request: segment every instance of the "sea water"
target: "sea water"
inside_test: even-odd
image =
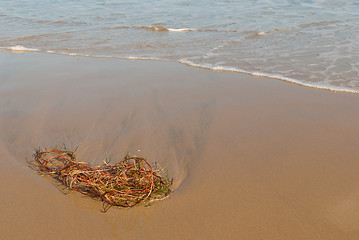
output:
[[[45,0],[1,0],[0,5],[0,48],[16,52],[41,52],[62,54],[76,56],[173,61],[196,67],[206,68],[218,71],[233,71],[282,80],[316,88],[359,93],[359,1],[353,0],[213,0],[145,0]]]

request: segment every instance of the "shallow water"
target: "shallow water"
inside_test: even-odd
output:
[[[206,0],[192,1],[171,1],[167,0],[153,1],[108,1],[88,0],[72,1],[6,0],[0,2],[0,48],[16,52],[33,51],[92,57],[102,57],[175,61],[197,67],[202,67],[222,71],[233,71],[274,78],[318,88],[359,93],[359,14],[359,3],[355,1],[328,1],[324,0],[302,1],[285,0],[231,1],[210,1]]]

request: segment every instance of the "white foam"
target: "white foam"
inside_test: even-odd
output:
[[[86,54],[72,53],[62,53],[60,54],[71,56],[76,56],[87,57],[91,57],[91,56]],[[94,56],[92,57],[96,57],[98,56]]]
[[[135,60],[150,60],[157,61],[161,61],[161,59],[159,58],[153,58],[147,57],[149,58],[143,57],[139,57],[130,56],[126,57],[119,57],[120,59]]]
[[[168,28],[168,31],[175,32],[182,32],[195,31],[199,31],[199,29],[185,28],[176,29],[174,28]]]
[[[235,72],[247,74],[257,77],[263,77],[268,78],[275,79],[296,84],[303,86],[319,89],[328,90],[336,92],[356,93],[359,93],[359,90],[352,89],[347,87],[336,86],[330,85],[332,84],[321,83],[317,83],[317,84],[305,82],[295,79],[283,76],[284,75],[259,72],[252,72],[237,68],[228,66],[214,66],[210,64],[198,64],[186,59],[180,59],[179,62],[187,65],[193,67],[203,68],[215,71],[220,71]]]
[[[224,66],[217,66],[210,68],[215,71],[222,71],[237,72],[245,73],[249,74],[249,72],[242,70],[232,67]]]
[[[41,50],[32,48],[27,48],[21,45],[14,45],[16,46],[3,47],[1,48],[9,51],[18,52],[38,52]]]

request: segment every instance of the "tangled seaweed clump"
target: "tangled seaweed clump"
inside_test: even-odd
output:
[[[106,211],[112,206],[127,207],[132,207],[144,202],[148,203],[155,200],[161,200],[167,197],[171,192],[170,187],[173,181],[169,179],[167,173],[162,169],[153,169],[146,159],[141,157],[126,155],[123,160],[114,165],[110,165],[107,161],[104,166],[90,167],[88,163],[84,162],[78,162],[73,151],[53,149],[51,150],[45,150],[37,149],[34,155],[35,163],[38,165],[40,173],[44,173],[58,180],[69,189],[100,200],[104,202],[104,211]]]

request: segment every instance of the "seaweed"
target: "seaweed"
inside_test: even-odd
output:
[[[34,162],[38,167],[39,172],[48,175],[57,180],[69,190],[72,190],[99,200],[103,202],[103,212],[106,212],[110,207],[115,206],[126,208],[133,207],[144,202],[147,206],[151,202],[157,200],[162,200],[168,197],[172,192],[171,188],[174,179],[169,179],[167,171],[163,169],[153,169],[147,160],[142,157],[126,155],[122,160],[113,165],[109,164],[110,159],[106,159],[103,166],[91,167],[88,163],[76,161],[75,151],[54,149],[50,150],[41,150],[39,147],[34,154]]]

